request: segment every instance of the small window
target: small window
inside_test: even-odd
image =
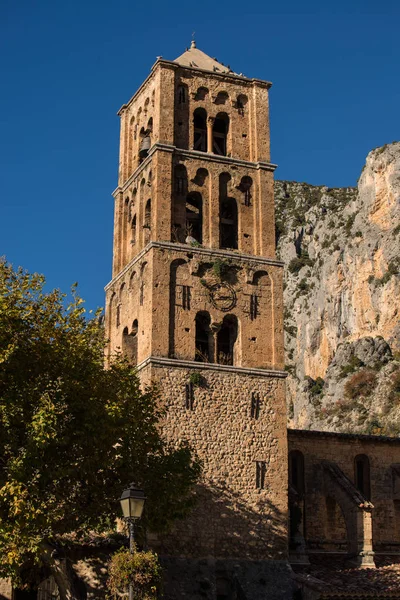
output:
[[[257,317],[259,313],[258,306],[259,308],[259,297],[255,294],[251,294],[250,297],[250,319],[254,321]]]
[[[371,496],[370,481],[370,466],[368,456],[364,454],[355,457],[355,481],[357,489],[362,493],[367,500],[370,500]]]
[[[251,417],[255,419],[259,419],[260,407],[260,396],[259,392],[252,392],[251,399]]]
[[[192,411],[194,407],[194,388],[193,383],[189,382],[189,383],[185,384],[185,406],[186,410],[190,410]]]
[[[259,489],[265,489],[265,484],[266,466],[266,462],[264,461],[256,461],[256,488]]]
[[[206,124],[207,114],[205,110],[201,108],[199,108],[194,111],[194,140],[193,149],[198,151],[207,152],[207,126]]]
[[[179,86],[178,89],[178,103],[181,104],[182,104],[186,103],[186,90],[184,86]]]

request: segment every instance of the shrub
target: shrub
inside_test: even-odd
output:
[[[355,219],[355,214],[351,215],[350,215],[347,220],[345,226],[345,230],[348,236],[349,235],[350,235]]]
[[[348,398],[355,399],[360,396],[366,397],[370,395],[375,387],[377,383],[377,377],[375,372],[371,370],[365,369],[353,375],[353,376],[345,385],[345,394]]]
[[[195,386],[199,386],[203,385],[204,381],[204,379],[202,375],[199,372],[195,371],[190,374],[189,379],[190,383],[191,383]]]
[[[213,264],[213,271],[216,277],[217,277],[221,280],[223,279],[226,273],[229,268],[229,263],[225,261],[220,259],[216,259]]]
[[[391,401],[396,403],[400,403],[400,368],[391,375],[391,380],[392,384],[391,387],[390,396],[389,396]]]
[[[340,378],[344,378],[348,376],[349,374],[353,373],[358,369],[364,366],[364,363],[357,356],[353,355],[352,355],[350,359],[349,363],[341,368],[340,377]]]
[[[134,551],[133,555],[127,549],[122,549],[115,553],[111,558],[108,567],[109,578],[107,582],[107,586],[111,594],[111,597],[115,599],[128,592],[130,583],[133,587],[133,596],[134,600],[156,600],[161,582],[161,567],[159,563],[157,555],[152,552],[140,552]]]
[[[311,259],[307,256],[302,255],[304,256],[297,257],[292,259],[289,264],[288,267],[289,272],[294,274],[298,274],[299,271],[305,266],[309,266],[311,267],[313,263]]]
[[[301,292],[305,292],[306,293],[309,289],[309,285],[306,279],[304,277],[300,282],[298,286],[298,288]]]
[[[361,231],[360,230],[356,232],[355,235],[357,237],[363,237],[363,235]]]

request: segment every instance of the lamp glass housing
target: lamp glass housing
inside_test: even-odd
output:
[[[141,518],[146,498],[143,491],[139,489],[134,487],[130,487],[124,491],[120,499],[121,508],[124,518],[128,518],[137,519]]]

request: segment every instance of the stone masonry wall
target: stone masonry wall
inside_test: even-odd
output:
[[[135,363],[139,364],[151,355],[195,360],[196,313],[203,310],[209,314],[212,343],[210,362],[217,362],[216,340],[225,316],[233,314],[238,320],[238,331],[234,349],[234,365],[247,367],[283,369],[282,274],[282,267],[278,262],[247,258],[233,252],[208,251],[177,244],[161,244],[138,256],[107,289],[106,331],[110,341],[110,353],[119,348],[125,351],[124,340],[129,342],[136,336],[136,355],[129,354]],[[257,315],[251,319],[250,308],[252,294],[257,296]],[[222,279],[215,273],[215,266],[222,262],[225,270]],[[189,300],[185,304],[183,300],[184,286],[189,289]],[[133,331],[133,324],[136,319],[138,328]]]
[[[342,517],[339,513],[333,533],[332,524],[327,522],[327,506],[323,490],[321,460],[334,461],[351,481],[355,483],[355,457],[359,455],[367,455],[370,464],[371,500],[373,504],[372,517],[373,547],[375,551],[400,551],[400,439],[375,436],[361,436],[294,430],[288,431],[289,452],[296,450],[304,454],[305,488],[305,536],[308,547],[312,549],[326,549],[326,540],[332,539],[336,540],[336,549],[346,551],[346,534]]]
[[[199,362],[199,369],[183,367],[163,364],[155,360],[139,373],[145,379],[157,382],[168,411],[162,427],[164,435],[173,443],[188,440],[203,462],[202,480],[196,492],[198,502],[191,516],[183,522],[177,522],[173,532],[160,540],[160,554],[189,557],[243,558],[257,560],[285,560],[287,549],[287,489],[286,418],[284,406],[284,378],[238,371],[231,367],[217,367]],[[200,385],[194,387],[191,407],[187,405],[186,388],[192,372],[200,372],[202,381]],[[256,461],[265,462],[265,479],[262,489],[256,487]],[[260,401],[258,418],[250,416],[253,393],[259,394]]]

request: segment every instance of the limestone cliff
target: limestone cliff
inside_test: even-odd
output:
[[[277,245],[278,255],[286,264],[285,305],[285,337],[288,378],[288,407],[291,426],[318,429],[369,431],[378,425],[382,431],[389,432],[389,422],[396,418],[386,400],[390,397],[393,405],[400,400],[397,393],[399,363],[394,356],[400,349],[400,276],[400,141],[370,151],[356,188],[330,188],[294,182],[275,181]],[[361,394],[349,391],[351,382],[357,374],[362,381],[364,374],[371,382]],[[357,357],[369,353],[368,361]],[[358,414],[366,409],[364,420]],[[363,408],[352,406],[361,402]],[[374,401],[381,398],[379,406]],[[400,412],[398,429],[400,433]]]

